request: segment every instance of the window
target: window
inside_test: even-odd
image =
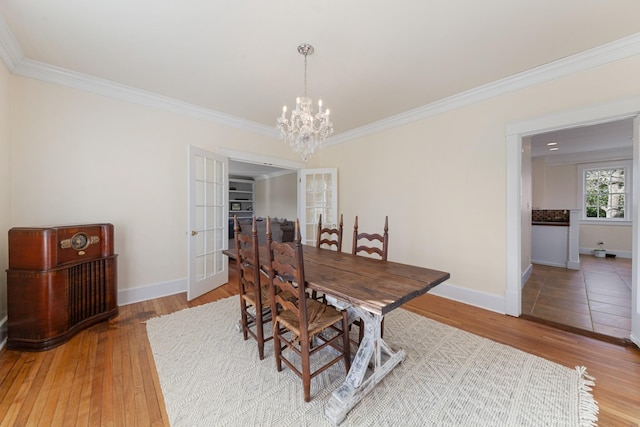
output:
[[[631,191],[630,162],[616,162],[611,164],[587,165],[581,166],[583,189],[582,193],[583,219],[590,220],[617,221],[630,220],[631,211]]]

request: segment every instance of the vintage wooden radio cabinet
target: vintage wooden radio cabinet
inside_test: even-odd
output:
[[[41,228],[12,228],[8,234],[9,252],[9,268],[7,272],[8,334],[7,348],[19,350],[46,350],[66,342],[76,333],[98,322],[117,315],[117,266],[114,251],[114,229],[112,224],[91,224]]]

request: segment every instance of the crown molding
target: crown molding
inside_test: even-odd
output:
[[[0,13],[0,57],[11,72],[14,73],[17,65],[24,60],[24,55],[14,35],[10,30],[3,17]]]
[[[0,14],[0,57],[11,72],[16,75],[31,78],[82,91],[96,94],[167,111],[211,122],[270,137],[277,138],[278,134],[275,128],[198,106],[171,98],[110,81],[26,58],[22,50],[3,17]]]
[[[508,93],[626,58],[640,53],[640,32],[615,41],[517,74],[387,118],[334,136],[326,140],[323,146],[328,146],[351,140],[420,120]],[[274,138],[279,138],[275,128],[139,89],[36,61],[26,58],[4,18],[0,15],[0,58],[13,74],[40,80],[87,92],[93,93],[172,112]]]
[[[387,118],[340,134],[327,140],[324,145],[327,146],[358,138],[423,119],[502,95],[600,66],[640,54],[640,32],[632,35],[598,47],[552,62],[514,75],[411,110]]]
[[[159,109],[227,126],[254,133],[276,138],[277,134],[275,127],[271,127],[174,99],[107,80],[76,72],[29,59],[24,59],[15,67],[14,74],[39,80],[87,92],[114,98],[128,102]]]

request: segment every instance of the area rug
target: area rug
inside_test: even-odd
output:
[[[407,357],[349,413],[341,426],[545,426],[596,426],[598,407],[591,394],[593,381],[582,367],[572,369],[401,309],[396,309],[385,317],[385,339],[392,348],[405,348]],[[265,347],[265,360],[259,361],[255,340],[244,341],[236,326],[239,318],[239,303],[236,296],[148,320],[147,330],[171,426],[331,426],[324,416],[324,407],[333,390],[345,379],[344,366],[340,363],[312,380],[311,402],[304,403],[301,380],[286,368],[281,372],[276,371],[271,341]]]

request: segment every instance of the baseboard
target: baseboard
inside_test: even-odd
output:
[[[153,284],[135,288],[125,289],[118,291],[118,305],[121,306],[167,296],[185,292],[187,291],[187,278],[172,281]]]
[[[545,261],[533,260],[531,262],[534,264],[544,265],[549,266],[563,268],[567,268],[566,263],[558,263]]]
[[[632,252],[624,251],[610,250],[606,250],[607,255],[608,254],[612,254],[616,255],[616,257],[628,259],[632,259]],[[579,248],[579,253],[582,254],[589,255],[593,255],[593,250],[596,248],[581,248],[583,247]]]
[[[6,345],[8,338],[8,317],[6,314],[3,319],[0,322],[0,350],[4,349]]]
[[[452,300],[481,308],[502,314],[505,314],[505,296],[490,294],[462,287],[447,283],[443,283],[432,289],[429,293]]]
[[[529,264],[529,265],[522,275],[521,276],[521,287],[522,289],[530,277],[532,273],[533,268],[533,264]]]
[[[580,270],[580,263],[579,261],[577,262],[568,261],[566,267],[567,269]]]

